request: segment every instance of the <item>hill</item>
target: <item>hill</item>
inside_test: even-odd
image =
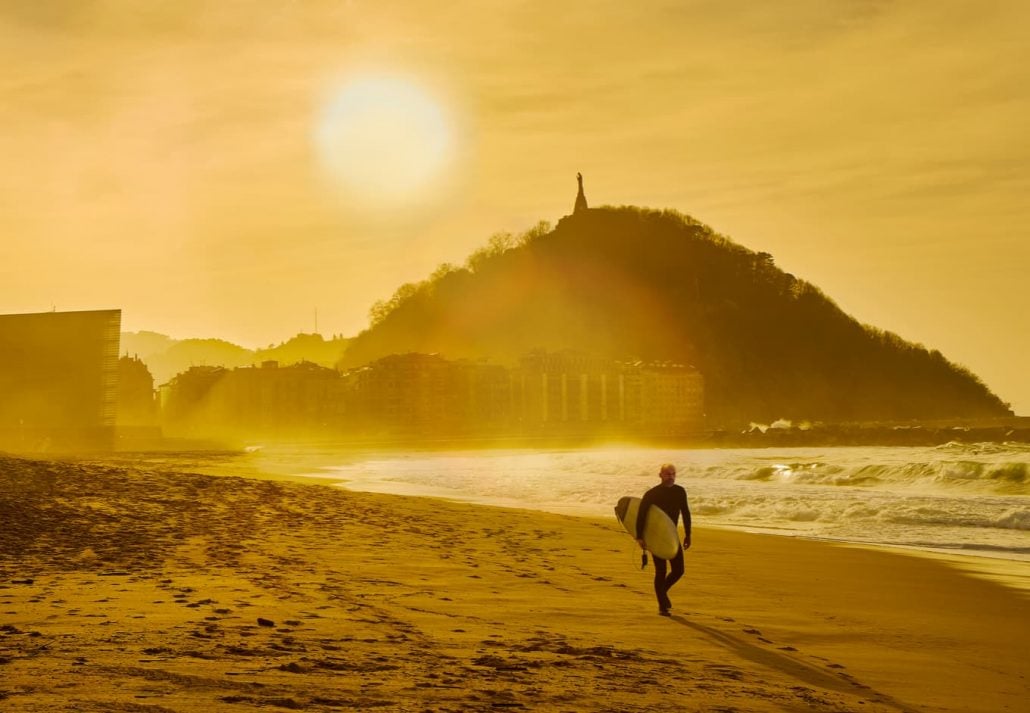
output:
[[[148,366],[158,385],[163,383],[194,365],[223,366],[229,368],[252,365],[265,361],[273,360],[285,365],[306,360],[323,366],[333,366],[340,359],[348,340],[335,337],[328,341],[318,334],[299,334],[287,341],[263,349],[253,350],[219,339],[187,339],[179,340],[154,332],[141,331],[121,334],[121,352],[137,356]]]
[[[285,365],[298,363],[304,361],[314,363],[322,366],[333,367],[340,359],[349,340],[341,337],[337,337],[327,340],[319,334],[301,333],[288,340],[277,345],[255,351],[257,361],[264,361],[273,360]]]
[[[706,406],[711,424],[725,425],[778,419],[846,421],[1010,416],[1009,408],[975,376],[940,353],[852,319],[816,287],[777,268],[771,254],[749,250],[690,217],[673,212],[623,207],[584,210],[563,218],[552,231],[545,223],[522,236],[497,235],[461,268],[444,264],[422,283],[401,285],[391,300],[372,306],[370,327],[350,341],[339,366],[354,367],[388,354],[408,351],[437,352],[449,358],[489,358],[512,364],[532,349],[573,350],[619,359],[672,360],[692,362],[706,378]]]

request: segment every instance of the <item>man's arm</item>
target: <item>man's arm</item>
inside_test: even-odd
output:
[[[686,491],[687,490],[683,489],[683,497],[681,505],[681,512],[683,517],[685,537],[684,537],[683,546],[684,550],[689,549],[691,545],[692,527],[692,521]]]

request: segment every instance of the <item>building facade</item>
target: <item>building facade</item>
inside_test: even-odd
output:
[[[632,436],[687,435],[704,429],[704,384],[701,374],[690,366],[673,363],[620,362],[569,352],[552,353],[534,352],[523,358],[519,367],[511,371],[513,413],[522,430],[528,433],[590,433]]]
[[[510,423],[510,390],[507,370],[501,366],[467,360],[450,361],[436,354],[408,353],[387,356],[345,374],[347,399],[350,405],[348,423],[350,428],[360,431],[394,431],[446,436],[504,430]]]
[[[325,437],[339,435],[346,402],[340,373],[335,370],[306,362],[280,367],[277,362],[269,361],[257,366],[233,368],[198,366],[179,374],[161,388],[161,407],[166,433],[180,437],[237,437],[290,438]]]
[[[0,447],[16,451],[52,451],[105,450],[113,448],[119,380],[118,362],[121,310],[91,311],[0,315]]]
[[[126,356],[120,358],[118,362],[118,390],[116,423],[119,429],[128,428],[149,428],[156,427],[158,420],[158,406],[154,386],[154,379],[145,363],[137,357]]]
[[[626,363],[568,352],[552,353],[539,351],[526,355],[515,369],[474,360],[448,360],[437,354],[411,353],[390,355],[345,373],[305,363],[282,367],[273,362],[243,368],[192,367],[161,388],[164,429],[171,435],[194,437],[375,437],[423,439],[477,437],[599,437],[626,438],[693,435],[704,428],[703,380],[695,368],[673,363]]]

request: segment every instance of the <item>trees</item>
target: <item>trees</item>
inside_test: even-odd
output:
[[[749,250],[692,218],[675,212],[623,208],[595,208],[562,219],[552,230],[545,222],[518,236],[500,232],[470,256],[463,268],[442,264],[426,281],[402,285],[389,300],[373,305],[370,328],[352,341],[342,363],[351,367],[394,352],[440,352],[449,358],[484,357],[511,363],[534,348],[557,350],[571,348],[615,359],[671,360],[692,363],[705,376],[709,415],[716,422],[732,423],[785,418],[816,420],[860,420],[1005,415],[1008,408],[974,376],[935,352],[859,322],[845,313],[817,287],[777,268],[771,254]]]

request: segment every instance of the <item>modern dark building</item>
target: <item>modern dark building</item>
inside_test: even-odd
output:
[[[0,315],[0,449],[24,452],[92,450],[106,450],[113,447],[117,408],[119,368],[118,364],[121,310],[91,311]]]

